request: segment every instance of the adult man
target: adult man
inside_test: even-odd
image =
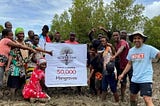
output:
[[[12,30],[12,26],[11,22],[7,21],[4,23],[5,30],[6,29],[13,31]],[[0,40],[4,38],[3,34],[1,32],[0,35]]]
[[[32,44],[32,42],[34,35],[34,31],[33,30],[29,30],[28,33],[28,38],[24,41],[31,44]]]
[[[66,40],[65,43],[72,44],[79,44],[76,40],[76,34],[72,32],[71,31],[69,40]]]
[[[11,22],[7,21],[6,21],[4,25],[6,29],[12,30],[12,26]]]
[[[157,49],[149,45],[144,44],[147,38],[144,34],[139,31],[137,31],[132,34],[132,35],[129,36],[129,40],[134,43],[135,46],[130,49],[128,54],[127,57],[128,63],[121,75],[117,78],[120,80],[123,78],[126,73],[130,70],[131,66],[133,66],[133,75],[131,80],[130,89],[131,94],[130,95],[130,100],[131,106],[137,106],[137,102],[136,100],[138,92],[140,91],[140,94],[143,98],[146,104],[146,106],[154,106],[152,100],[151,95],[152,97],[152,82],[153,72],[152,63],[152,59],[157,57],[160,58],[160,51]]]
[[[80,43],[76,41],[76,34],[72,32],[71,31],[69,40],[66,40],[65,43],[72,44],[78,44]],[[79,95],[81,92],[81,86],[77,86],[77,91]]]
[[[131,47],[131,43],[128,39],[127,31],[125,30],[121,30],[120,33],[120,38],[128,42],[130,49]]]
[[[117,71],[117,75],[120,75],[126,66],[128,61],[126,58],[127,55],[129,50],[129,46],[127,42],[125,40],[121,39],[120,38],[120,32],[118,31],[114,31],[113,33],[113,37],[115,42],[115,46],[116,52],[114,56],[112,56],[111,60],[112,60],[116,59],[115,66],[116,64]],[[125,76],[121,82],[121,100],[124,101],[124,97],[125,93],[127,80],[126,77],[128,76]]]
[[[54,42],[57,43],[62,43],[61,40],[61,36],[59,32],[56,32],[54,35]]]
[[[120,38],[124,40],[128,43],[130,48],[132,47],[131,43],[128,38],[128,35],[126,30],[121,30],[120,33]],[[131,80],[133,69],[131,68],[129,72],[127,74],[129,78],[129,81],[131,81]]]
[[[46,25],[44,25],[42,29],[42,32],[39,36],[39,44],[42,49],[45,49],[46,42],[51,42],[51,41],[48,35],[49,27]]]

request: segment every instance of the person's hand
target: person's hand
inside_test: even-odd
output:
[[[8,72],[9,71],[9,67],[7,65],[5,68],[5,72]]]
[[[115,73],[115,78],[117,81],[117,73]]]
[[[90,79],[88,79],[87,82],[88,85],[90,85]]]
[[[120,80],[121,82],[124,76],[123,72],[122,75],[121,73],[118,77],[119,82]]]
[[[4,72],[4,77],[7,77],[8,75],[8,70]]]
[[[104,29],[102,26],[97,27],[101,30]]]
[[[116,56],[115,55],[111,57],[110,60],[113,61],[115,60]]]
[[[96,30],[96,28],[92,28],[92,31],[95,32]]]
[[[31,49],[31,52],[36,53],[37,51],[35,49]]]
[[[108,46],[112,47],[112,44],[111,43],[107,43]]]
[[[52,56],[53,56],[53,52],[51,51],[50,50],[48,54]]]

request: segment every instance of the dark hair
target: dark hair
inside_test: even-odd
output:
[[[92,41],[92,46],[97,49],[98,49],[99,45],[100,47],[101,41],[96,39],[95,39],[93,40]]]
[[[46,29],[48,32],[49,28],[48,25],[44,25],[42,29]]]
[[[5,25],[6,28],[7,26],[7,24],[10,23],[11,25],[11,22],[7,21],[6,21],[4,25]]]
[[[34,32],[33,30],[29,30],[28,33],[29,36],[31,32],[35,33]]]
[[[90,44],[89,49],[93,49],[94,52],[95,50],[96,54],[98,50],[96,46],[95,48],[92,44],[91,46]]]
[[[7,35],[8,35],[9,32],[13,32],[11,30],[7,29],[3,29],[2,32],[2,38],[3,38]]]
[[[120,36],[120,30],[117,30],[117,29],[112,32],[118,32]]]
[[[37,36],[40,37],[36,34],[34,34],[33,38]]]
[[[102,38],[105,38],[107,42],[109,42],[109,38],[105,36],[100,37]]]

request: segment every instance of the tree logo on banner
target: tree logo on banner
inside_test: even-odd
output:
[[[77,58],[71,55],[73,55],[73,50],[69,47],[66,47],[62,48],[62,50],[60,52],[61,57],[60,55],[58,58],[59,60],[66,65],[67,65],[73,61],[73,59]]]

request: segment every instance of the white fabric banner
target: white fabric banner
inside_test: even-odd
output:
[[[47,67],[45,71],[45,83],[47,87],[58,87],[77,86],[87,86],[87,70],[86,66],[87,62],[87,45],[85,44],[74,44],[56,43],[47,43],[46,46],[46,50],[48,51],[53,50],[53,56],[51,56],[47,54],[46,57],[47,63]]]

